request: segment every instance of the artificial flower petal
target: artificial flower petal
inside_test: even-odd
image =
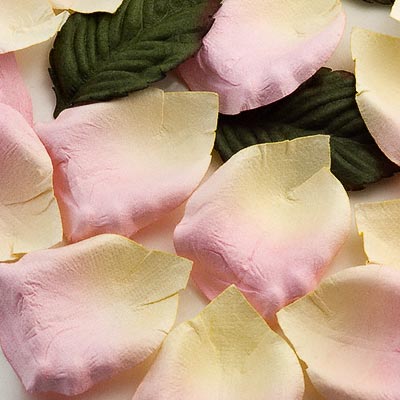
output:
[[[187,199],[200,182],[207,170],[211,159],[210,155],[214,144],[218,105],[217,95],[210,93],[165,93],[161,90],[151,88],[113,102],[95,104],[66,110],[53,123],[38,126],[38,132],[52,159],[55,170],[55,192],[60,205],[64,226],[64,232],[68,240],[74,242],[101,233],[118,233],[131,238],[138,230],[154,221],[162,215],[174,209]]]
[[[133,400],[267,400],[302,400],[304,389],[304,381],[300,365],[293,351],[286,342],[267,325],[236,288],[232,286],[219,296],[194,319],[180,325],[172,331],[165,341],[155,362],[134,396]]]
[[[0,260],[3,261],[15,259],[21,254],[31,251],[46,248],[56,244],[62,240],[62,229],[59,209],[53,193],[52,176],[53,171],[50,159],[44,147],[27,122],[19,112],[4,104],[0,104],[0,147],[1,151],[0,162]]]
[[[400,323],[400,272],[390,267],[366,266],[345,270],[325,280],[315,292],[278,312],[278,319],[284,333],[291,342],[297,354],[306,365],[306,371],[316,389],[328,400],[396,400],[400,398],[400,386],[398,377],[400,373],[400,336],[398,327]]]
[[[67,0],[49,0],[53,6],[53,8],[63,10],[63,9],[77,11],[75,12],[86,13],[103,12],[114,13],[119,7],[122,4],[123,0]]]
[[[54,14],[49,1],[37,0],[14,0],[10,1],[3,1],[0,16],[0,54],[22,49],[45,41],[55,35],[69,16],[69,12],[63,12],[57,15]]]
[[[0,54],[0,103],[7,104],[22,114],[31,126],[33,124],[33,114],[31,97],[20,74],[14,53]]]
[[[101,235],[70,246],[30,253],[13,265],[2,265],[0,271],[1,298],[0,303],[0,342],[6,356],[29,392],[43,392],[52,391],[68,395],[84,392],[97,382],[110,377],[118,371],[132,367],[145,359],[158,348],[175,321],[178,302],[178,292],[186,287],[191,268],[191,262],[171,254],[148,250],[128,239],[115,235]]]
[[[392,200],[383,202],[360,204],[356,204],[356,219],[359,232],[363,237],[365,251],[368,257],[369,262],[375,264],[391,265],[400,268],[400,200]]]
[[[183,220],[176,228],[174,238],[177,253],[194,261],[193,279],[208,298],[212,299],[231,284],[236,284],[263,317],[270,319],[282,307],[315,288],[333,258],[347,237],[350,225],[350,209],[348,197],[343,187],[330,171],[330,155],[329,140],[327,136],[318,135],[289,141],[251,146],[237,153],[195,192],[188,202]]]
[[[400,21],[400,1],[398,0],[396,0],[394,3],[394,4],[391,11],[391,17],[399,21]]]
[[[400,50],[400,38],[394,37],[358,28],[353,30],[352,37],[352,51],[356,66],[356,83],[357,95],[356,99],[362,116],[368,128],[378,145],[388,158],[400,166],[400,119],[398,111],[400,103],[400,97],[397,88],[400,83],[398,72],[400,65],[400,59],[398,55]]]
[[[210,31],[203,40],[203,46],[195,57],[184,63],[179,69],[181,76],[192,90],[209,90],[219,93],[221,101],[221,113],[226,114],[235,114],[272,103],[291,93],[325,64],[336,48],[344,31],[345,17],[339,0],[288,0],[283,2],[279,0],[225,0],[215,16],[215,22]]]

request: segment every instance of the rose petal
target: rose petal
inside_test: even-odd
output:
[[[304,383],[302,372],[298,361],[293,351],[281,337],[271,330],[235,287],[230,287],[195,318],[180,325],[171,332],[164,343],[158,357],[133,398],[135,400],[246,400],[298,400],[303,397]]]
[[[394,4],[391,11],[391,17],[395,19],[400,21],[400,1],[398,0],[396,0],[394,3]]]
[[[114,13],[119,7],[122,4],[123,0],[67,0],[49,0],[55,9],[71,10],[82,13],[106,12],[110,13]]]
[[[38,131],[52,159],[55,170],[55,191],[59,201],[64,224],[64,231],[69,241],[76,241],[101,233],[118,233],[129,237],[164,214],[174,209],[190,196],[208,169],[215,137],[216,120],[218,112],[217,95],[209,93],[165,93],[158,89],[148,89],[117,101],[86,106],[65,110],[55,122],[37,127]]]
[[[150,251],[127,239],[116,235],[101,235],[73,245],[29,254],[13,265],[2,265],[0,271],[0,286],[1,290],[0,313],[1,318],[0,339],[3,351],[28,391],[35,392],[52,391],[68,395],[73,395],[83,392],[99,381],[110,377],[118,371],[132,367],[142,361],[158,348],[175,321],[178,302],[178,292],[186,286],[192,263],[173,255],[156,251]]]
[[[15,57],[13,53],[9,53],[0,55],[0,103],[7,104],[22,114],[28,122],[29,124],[33,126],[33,115],[31,98],[20,73],[18,67]]]
[[[43,145],[21,114],[5,104],[0,104],[0,188],[0,261],[15,259],[20,254],[52,246],[62,240],[62,230],[59,210],[54,196],[52,182],[52,167],[50,159]]]
[[[357,102],[362,116],[368,128],[378,145],[388,158],[400,166],[400,115],[398,111],[400,103],[400,96],[397,89],[400,83],[398,72],[400,65],[400,58],[398,54],[400,50],[400,38],[393,37],[358,28],[353,30],[352,37],[352,53],[356,64]]]
[[[69,13],[65,12],[55,15],[48,1],[38,0],[13,0],[11,1],[3,1],[0,16],[0,53],[5,53],[25,48],[45,41],[54,36],[61,27],[68,17]]]
[[[350,212],[348,196],[340,183],[329,170],[330,160],[329,138],[325,136],[313,136],[290,141],[252,146],[237,153],[189,198],[183,220],[176,228],[174,239],[177,253],[195,261],[192,277],[208,299],[212,299],[232,283],[237,285],[255,307],[268,320],[282,307],[299,297],[314,289],[333,258],[347,237],[350,224]]]
[[[276,101],[291,93],[302,83],[312,76],[331,56],[339,42],[344,30],[345,17],[339,0],[289,0],[283,2],[279,0],[268,1],[262,0],[225,0],[216,15],[214,25],[203,40],[203,46],[195,57],[189,60],[178,69],[191,90],[208,90],[218,92],[221,100],[221,113],[232,114],[266,105]]]
[[[368,266],[347,269],[324,281],[315,292],[278,312],[279,322],[285,334],[292,343],[299,357],[307,366],[306,371],[317,390],[328,400],[396,400],[400,398],[400,386],[398,378],[400,374],[400,336],[399,332],[400,316],[400,272],[389,267]]]
[[[356,217],[359,233],[363,236],[364,244],[364,248],[370,263],[388,265],[400,267],[400,200],[393,200],[384,202],[361,204],[356,204]]]

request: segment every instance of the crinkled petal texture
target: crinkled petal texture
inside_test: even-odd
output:
[[[53,170],[50,159],[44,147],[28,123],[20,113],[5,104],[0,104],[0,243],[0,260],[3,261],[15,259],[21,254],[55,245],[62,240],[62,227],[59,209],[53,192],[52,177]]]
[[[300,358],[307,366],[306,371],[317,390],[328,400],[398,400],[400,396],[400,335],[399,331],[400,319],[400,272],[389,267],[370,266],[347,269],[324,281],[316,291],[282,310],[278,314],[279,323]]]
[[[164,214],[174,209],[187,199],[200,182],[207,170],[211,159],[210,155],[214,144],[218,105],[217,95],[210,93],[166,93],[158,89],[148,89],[117,101],[84,106],[66,110],[54,122],[36,127],[52,159],[55,171],[55,192],[60,205],[64,226],[64,232],[68,240],[73,242],[101,233],[117,233],[129,237]]]
[[[333,258],[347,237],[350,224],[350,209],[348,197],[343,187],[329,170],[330,160],[329,137],[320,135],[289,141],[252,146],[237,153],[194,193],[188,202],[184,217],[175,230],[174,240],[177,253],[194,261],[193,279],[208,298],[212,299],[231,284],[237,285],[263,317],[269,319],[282,307],[315,288]]]
[[[363,236],[364,244],[364,248],[370,263],[395,266],[400,268],[400,200],[392,200],[383,202],[360,204],[356,204],[356,217],[359,233]]]
[[[192,90],[209,90],[219,93],[221,102],[221,112],[225,114],[235,114],[272,103],[291,93],[302,83],[312,76],[330,57],[339,43],[345,24],[345,17],[339,0],[225,0],[216,15],[214,25],[203,40],[203,46],[195,57],[189,60],[179,68],[181,76]]]
[[[400,95],[397,88],[400,84],[400,77],[398,73],[400,66],[400,38],[393,37],[358,28],[353,30],[352,37],[352,51],[356,66],[356,79],[357,95],[356,99],[362,116],[368,128],[378,145],[388,158],[400,166],[400,116],[399,112],[400,102]]]
[[[6,356],[28,391],[37,392],[51,391],[69,395],[84,392],[97,382],[111,376],[121,370],[132,367],[142,361],[158,348],[175,321],[178,302],[178,292],[186,286],[191,268],[191,263],[174,255],[146,249],[128,239],[115,235],[101,235],[70,246],[28,254],[14,265],[2,265],[0,271],[0,316],[2,322],[0,328],[0,342]]]
[[[26,87],[22,77],[19,71],[15,56],[13,53],[8,53],[0,55],[0,103],[9,105],[10,106],[22,114],[30,125],[33,125],[33,118],[32,103],[30,95]]]
[[[394,3],[394,4],[391,11],[391,17],[395,19],[400,21],[400,1],[398,0],[396,0]]]
[[[180,325],[172,331],[165,341],[155,362],[134,396],[133,400],[290,400],[302,400],[304,390],[304,381],[300,365],[294,352],[280,336],[273,332],[235,287],[230,287],[195,318]]]
[[[63,12],[57,15],[55,15],[49,1],[45,0],[13,0],[11,1],[5,0],[1,2],[0,25],[0,53],[5,53],[25,48],[46,41],[55,35],[69,16],[69,12]]]
[[[105,12],[114,13],[119,7],[122,3],[123,0],[49,0],[55,9],[62,9],[71,10],[82,13]]]

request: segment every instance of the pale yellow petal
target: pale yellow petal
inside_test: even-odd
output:
[[[392,8],[391,13],[391,17],[395,19],[400,21],[400,1],[398,0],[396,0]]]
[[[123,0],[50,0],[50,1],[55,9],[61,9],[70,10],[82,13],[105,12],[114,13],[119,7],[122,4]]]

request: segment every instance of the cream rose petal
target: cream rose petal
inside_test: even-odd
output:
[[[359,232],[363,237],[364,243],[364,248],[370,263],[395,266],[400,268],[400,200],[392,200],[383,202],[360,204],[356,204],[356,219]]]
[[[343,33],[345,22],[345,17],[339,0],[269,0],[225,0],[216,15],[214,24],[203,41],[203,46],[195,57],[189,60],[179,68],[181,76],[192,90],[209,90],[219,93],[221,101],[221,113],[226,114],[234,114],[272,103],[290,94],[324,65],[337,46]]]
[[[0,103],[7,104],[22,114],[29,123],[31,125],[33,125],[33,114],[31,97],[20,74],[14,53],[0,54]]]
[[[400,78],[398,74],[400,67],[400,38],[393,37],[358,28],[352,32],[352,51],[356,66],[357,103],[363,118],[369,130],[377,143],[386,156],[396,164],[400,165],[400,116],[399,112],[400,102],[400,95],[397,89],[400,84]]]
[[[62,229],[59,209],[53,193],[52,178],[53,171],[50,159],[44,147],[22,115],[10,107],[4,104],[0,104],[0,188],[0,261],[15,259],[18,255],[31,251],[49,247],[56,244],[62,240]]]
[[[217,95],[210,93],[166,93],[158,89],[148,89],[117,101],[84,106],[64,111],[57,120],[47,125],[38,126],[38,133],[50,154],[55,170],[55,190],[60,206],[64,224],[64,231],[69,241],[76,241],[101,233],[118,233],[131,238],[138,230],[154,221],[162,215],[174,209],[187,199],[200,182],[207,170],[211,159],[210,155],[214,144],[218,105]]]
[[[178,253],[194,261],[193,279],[208,298],[212,299],[231,284],[237,285],[257,310],[266,318],[272,318],[279,309],[299,297],[314,289],[347,236],[350,224],[350,209],[348,197],[343,187],[329,170],[330,162],[329,138],[325,136],[313,136],[290,141],[252,146],[237,153],[194,193],[188,202],[183,220],[176,228],[174,236],[175,247]]]
[[[398,0],[396,0],[394,3],[394,4],[391,11],[391,17],[395,19],[400,21],[400,1]]]
[[[273,332],[235,287],[230,287],[195,318],[180,325],[172,331],[165,341],[155,362],[134,396],[133,400],[290,400],[302,400],[304,390],[304,381],[300,365],[292,349],[279,335]]]
[[[191,262],[171,254],[148,250],[124,237],[113,235],[101,235],[70,246],[30,253],[13,265],[1,265],[0,270],[0,317],[2,322],[0,328],[0,340],[3,351],[28,391],[33,392],[45,392],[50,391],[71,395],[83,392],[99,381],[110,377],[118,371],[132,367],[145,359],[158,348],[175,321],[178,302],[178,292],[186,286],[191,268]]]
[[[46,41],[56,34],[68,17],[69,13],[65,12],[55,15],[48,0],[2,0],[1,4],[0,23],[0,53],[5,53],[25,48]]]
[[[119,7],[122,3],[123,0],[49,0],[55,9],[62,9],[71,10],[82,13],[105,12],[114,13]]]
[[[316,389],[328,400],[398,400],[400,396],[400,335],[399,331],[400,319],[400,272],[390,267],[368,266],[347,269],[324,281],[316,291],[281,310],[278,314],[278,319],[284,333],[291,342],[300,359],[306,364],[306,371]]]

